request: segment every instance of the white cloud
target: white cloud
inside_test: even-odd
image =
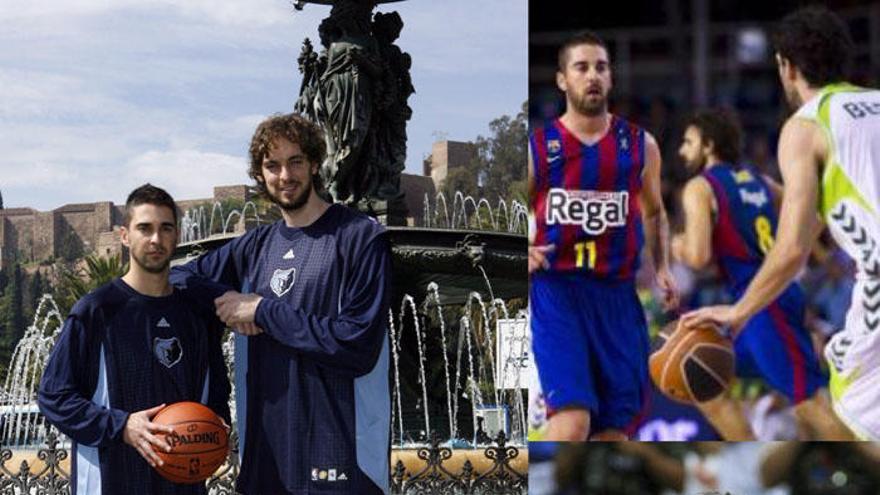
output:
[[[192,149],[169,151],[148,151],[133,158],[124,165],[129,171],[128,177],[129,190],[147,182],[166,189],[173,196],[180,199],[209,198],[213,196],[213,186],[218,185],[247,184],[251,181],[246,172],[247,166],[246,158],[218,153],[201,151]]]
[[[263,27],[276,24],[285,14],[289,15],[293,9],[291,5],[283,1],[275,0],[249,0],[245,2],[237,0],[72,0],[5,0],[0,6],[0,18],[19,22],[36,19],[56,19],[75,20],[79,18],[114,14],[127,11],[142,12],[150,12],[163,11],[170,15],[180,15],[191,19],[223,25],[244,25],[256,27]]]
[[[289,0],[0,0],[0,186],[6,206],[31,206],[45,211],[70,202],[121,200],[134,187],[147,180],[166,185],[179,198],[209,196],[213,185],[248,182],[244,167],[249,139],[258,122],[271,113],[291,111],[300,82],[295,60],[305,36],[317,43],[316,28],[330,7],[310,4],[295,13]],[[431,131],[442,130],[459,139],[471,139],[486,131],[488,121],[504,113],[515,113],[526,96],[526,0],[467,0],[411,1],[381,5],[380,11],[398,10],[406,23],[398,44],[414,56],[413,78],[418,93],[409,100],[415,112],[409,128],[409,172],[420,172],[420,157],[431,148]]]

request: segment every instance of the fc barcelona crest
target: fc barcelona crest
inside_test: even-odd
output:
[[[556,139],[548,140],[547,147],[548,145],[548,154],[555,155],[559,153],[561,149],[561,145],[560,140]]]
[[[295,281],[295,268],[293,267],[284,270],[280,269],[276,269],[273,274],[270,283],[270,287],[277,297],[280,297],[287,293],[293,285]]]

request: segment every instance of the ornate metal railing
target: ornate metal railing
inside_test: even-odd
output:
[[[13,456],[11,449],[0,449],[0,495],[23,495],[38,494],[53,495],[70,493],[70,475],[59,466],[68,456],[67,450],[58,447],[59,442],[57,434],[50,430],[46,438],[47,449],[40,449],[36,455],[44,464],[43,468],[37,473],[31,473],[31,467],[25,459],[21,463],[18,473],[14,473],[7,468],[6,464]]]
[[[527,473],[521,473],[511,467],[510,462],[519,456],[519,449],[514,446],[508,446],[505,434],[502,430],[494,440],[495,444],[484,449],[484,456],[493,461],[493,466],[483,473],[476,471],[470,460],[466,460],[459,473],[452,473],[442,465],[452,457],[453,451],[448,447],[440,447],[441,440],[438,435],[434,434],[430,446],[418,450],[416,456],[427,464],[423,469],[413,473],[406,470],[402,461],[398,460],[393,468],[391,476],[391,493],[396,494],[416,494],[471,495],[498,494],[523,495],[527,493],[528,481]]]
[[[452,449],[440,446],[440,438],[435,434],[429,446],[417,450],[417,457],[425,463],[424,468],[415,472],[408,471],[401,460],[397,462],[391,474],[391,494],[489,495],[493,494],[526,495],[528,483],[527,473],[521,473],[511,467],[510,462],[520,455],[519,448],[507,445],[507,438],[501,431],[494,441],[495,445],[484,448],[483,455],[494,463],[485,473],[478,472],[469,460],[465,462],[461,470],[455,474],[442,465],[453,456]],[[60,466],[69,455],[68,451],[60,446],[59,435],[51,429],[46,436],[46,448],[38,450],[37,457],[44,465],[38,472],[32,472],[32,467],[26,460],[22,461],[16,472],[6,464],[12,459],[13,453],[9,448],[0,449],[0,495],[70,495],[70,474]],[[237,433],[230,435],[231,450],[228,462],[206,482],[210,495],[237,495],[234,486],[239,470]]]

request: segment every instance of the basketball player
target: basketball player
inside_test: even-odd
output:
[[[758,270],[766,254],[773,245],[777,222],[777,207],[783,194],[780,186],[751,167],[740,163],[741,131],[733,115],[719,110],[698,111],[688,122],[679,152],[690,173],[700,173],[685,184],[682,199],[686,219],[683,233],[674,236],[671,244],[673,256],[697,271],[706,268],[714,257],[730,293],[738,298]],[[788,398],[800,420],[808,427],[810,437],[824,440],[848,438],[848,432],[835,418],[823,391],[828,378],[822,371],[804,323],[805,310],[803,293],[798,283],[791,283],[768,307],[749,319],[734,341],[737,375],[759,377]],[[726,440],[735,441],[755,440],[754,434],[739,403],[726,395],[696,405]]]
[[[531,320],[535,358],[549,413],[545,440],[625,439],[633,432],[649,386],[647,370],[648,336],[645,319],[634,285],[643,239],[647,240],[658,282],[668,307],[677,305],[677,294],[668,267],[668,224],[660,193],[660,153],[654,138],[642,129],[607,111],[607,98],[612,85],[609,59],[605,43],[593,33],[585,32],[571,38],[559,49],[557,83],[566,96],[567,111],[558,119],[530,133],[529,192],[536,228],[529,254]]]
[[[735,334],[744,323],[780,294],[803,266],[815,238],[822,228],[817,211],[827,224],[834,239],[857,263],[857,275],[845,328],[831,339],[825,350],[831,366],[830,388],[835,412],[859,438],[880,440],[880,293],[880,216],[880,91],[856,87],[845,82],[847,64],[853,52],[853,44],[843,22],[826,8],[810,8],[797,11],[783,19],[774,38],[779,75],[788,101],[798,111],[784,124],[780,137],[778,156],[785,187],[776,242],[742,297],[734,305],[703,308],[685,316],[687,326],[692,327],[711,322],[730,326]]]
[[[205,484],[185,485],[170,483],[150,467],[163,464],[153,449],[170,450],[162,435],[172,431],[170,427],[153,423],[151,419],[164,405],[182,401],[203,402],[229,423],[228,401],[230,389],[220,343],[223,327],[210,310],[200,311],[192,294],[173,288],[169,282],[169,262],[178,241],[177,210],[172,198],[163,190],[148,184],[135,189],[128,198],[121,233],[122,243],[130,249],[128,273],[89,293],[76,303],[68,316],[43,374],[38,394],[39,409],[49,421],[73,440],[71,486],[73,495],[142,494],[206,494]]]
[[[390,251],[384,228],[372,219],[345,206],[324,201],[317,192],[318,171],[326,153],[323,135],[315,125],[297,115],[276,115],[259,124],[250,145],[250,174],[260,191],[281,208],[282,220],[257,228],[182,267],[172,278],[181,283],[203,285],[202,278],[236,288],[216,299],[217,316],[249,338],[236,341],[236,353],[246,348],[235,369],[247,377],[237,382],[237,391],[243,389],[244,399],[238,401],[240,435],[244,436],[241,471],[235,488],[242,494],[374,494],[388,492],[390,449],[389,347],[387,329],[390,282]]]

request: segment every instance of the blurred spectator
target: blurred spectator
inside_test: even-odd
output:
[[[788,483],[792,492],[798,495],[864,495],[880,493],[880,449],[876,444],[864,442],[843,443],[839,442],[784,442],[769,446],[761,463],[760,472],[764,486],[780,486]]]
[[[769,391],[756,399],[749,409],[749,421],[757,439],[774,441],[783,440],[793,440],[798,439],[799,435],[797,420],[792,408],[786,397],[774,391]]]
[[[558,444],[554,442],[532,442],[529,446],[529,493],[539,495],[554,495],[558,493],[555,478],[555,465],[554,458],[558,449]]]
[[[765,133],[758,133],[750,138],[748,148],[746,151],[747,161],[751,162],[760,172],[770,177],[778,183],[782,183],[781,174],[771,146],[769,136]]]
[[[781,488],[766,490],[761,482],[760,469],[760,460],[766,445],[759,442],[698,442],[694,444],[695,450],[686,456],[684,462],[686,474],[683,493],[687,494],[702,493],[713,490],[734,495],[744,494],[753,495],[787,495],[788,490]]]
[[[557,456],[557,483],[563,495],[586,494],[619,495],[657,495],[666,488],[678,491],[682,488],[683,466],[680,455],[670,454],[670,450],[682,450],[682,444],[653,444],[641,442],[620,442],[616,443],[579,443],[563,444]]]
[[[854,280],[853,274],[854,264],[840,248],[834,248],[823,264],[813,270],[805,277],[804,284],[807,290],[807,297],[817,316],[829,324],[834,331],[840,330],[844,326],[847,312],[849,307]]]

